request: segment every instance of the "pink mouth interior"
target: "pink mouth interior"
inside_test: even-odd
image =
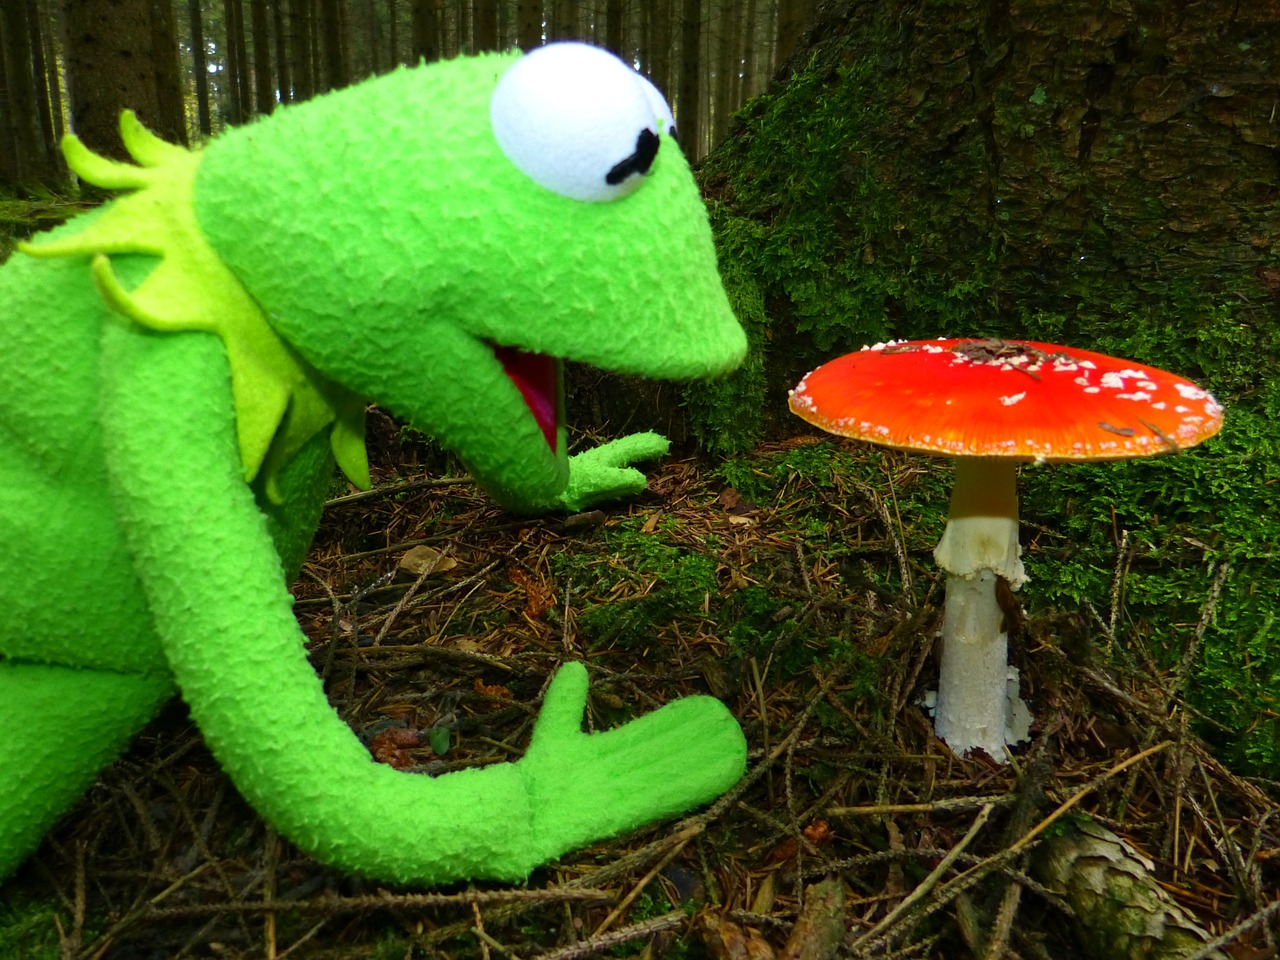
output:
[[[555,358],[510,347],[493,346],[495,355],[502,365],[506,374],[518,388],[525,402],[535,419],[552,451],[556,451],[558,438],[557,419],[558,382]]]

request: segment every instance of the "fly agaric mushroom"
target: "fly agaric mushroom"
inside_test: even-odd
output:
[[[939,686],[935,707],[935,733],[960,755],[978,747],[999,763],[1006,759],[1005,746],[1027,738],[1030,716],[1018,695],[1017,674],[1008,665],[1000,586],[1015,590],[1026,580],[1018,537],[1016,470],[1018,462],[1076,461],[1130,458],[1177,451],[1197,444],[1219,431],[1223,410],[1209,393],[1184,379],[1145,365],[1087,351],[1028,341],[943,339],[878,344],[830,361],[808,374],[790,394],[789,407],[797,416],[831,433],[905,450],[950,456],[957,460],[948,523],[933,556],[947,576]]]

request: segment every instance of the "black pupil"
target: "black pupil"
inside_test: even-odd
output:
[[[651,166],[659,148],[660,142],[658,135],[644,127],[637,137],[635,152],[614,166],[606,175],[606,183],[612,186],[620,184],[633,173],[646,174]]]

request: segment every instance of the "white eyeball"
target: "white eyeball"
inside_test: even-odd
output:
[[[537,48],[516,62],[500,79],[490,102],[491,124],[499,146],[511,162],[537,184],[569,198],[592,202],[609,201],[625,196],[641,185],[655,158],[663,132],[675,135],[671,110],[655,87],[615,56],[601,49],[580,43],[559,43]]]

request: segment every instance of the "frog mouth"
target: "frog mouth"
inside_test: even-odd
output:
[[[493,350],[505,373],[518,389],[553,453],[558,451],[558,418],[560,394],[559,359],[552,356],[522,350],[518,348],[493,345]]]

